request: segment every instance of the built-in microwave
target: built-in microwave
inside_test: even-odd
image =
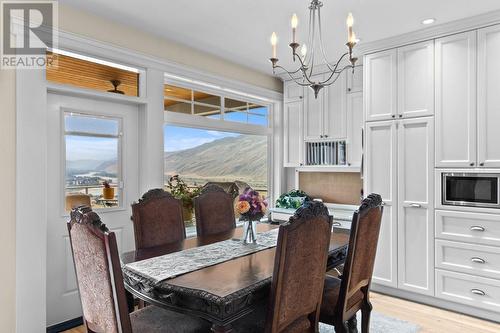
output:
[[[454,172],[442,172],[442,205],[462,206],[492,208],[500,209],[500,173],[476,173],[462,172],[458,173]]]

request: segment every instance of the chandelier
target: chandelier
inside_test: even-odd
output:
[[[278,60],[276,53],[277,40],[277,36],[274,31],[271,36],[272,56],[270,59],[274,74],[277,68],[284,71],[296,83],[301,86],[308,86],[313,90],[316,98],[321,89],[334,83],[340,76],[343,71],[351,67],[354,72],[355,64],[358,58],[354,57],[352,53],[354,47],[358,41],[352,28],[354,21],[352,14],[350,12],[346,21],[348,33],[348,41],[346,44],[348,51],[341,56],[335,64],[330,63],[327,58],[323,45],[322,31],[321,26],[321,8],[324,4],[318,0],[312,0],[309,6],[309,30],[307,43],[302,45],[300,51],[301,55],[297,54],[297,50],[300,45],[296,39],[296,33],[298,22],[297,14],[293,14],[291,21],[292,33],[292,41],[289,45],[292,50],[292,57],[294,62],[298,59],[300,67],[292,72],[277,64]],[[316,42],[321,52],[322,62],[327,66],[329,73],[325,80],[313,81],[314,71]],[[311,49],[309,53],[307,49],[308,45]],[[344,61],[348,57],[348,62]]]

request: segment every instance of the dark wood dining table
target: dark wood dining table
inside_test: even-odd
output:
[[[129,293],[146,302],[167,309],[202,318],[212,323],[212,332],[232,332],[231,324],[235,321],[253,311],[256,307],[265,306],[268,298],[274,266],[275,247],[267,249],[165,280],[155,285],[150,285],[138,281],[124,270],[125,287]],[[227,232],[209,236],[188,238],[180,242],[137,251],[126,252],[121,257],[123,264],[142,260],[190,248],[197,247],[233,238],[242,238],[242,228],[237,228]],[[349,230],[334,229],[331,235],[327,271],[342,264],[346,257],[349,234]],[[257,232],[264,232],[278,227],[277,225],[263,224],[257,224]]]

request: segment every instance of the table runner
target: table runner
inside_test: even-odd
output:
[[[123,270],[129,272],[143,282],[157,284],[165,280],[194,271],[257,252],[276,246],[279,228],[256,235],[257,237],[257,244],[250,244],[246,245],[239,239],[231,239],[203,246],[188,249],[128,264],[123,267]]]

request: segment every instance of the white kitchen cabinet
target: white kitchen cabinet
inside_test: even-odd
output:
[[[380,122],[368,122],[366,125],[366,158],[364,178],[365,182],[364,187],[366,195],[372,192],[380,194],[384,203],[383,214],[373,275],[373,282],[383,285],[393,287],[397,287],[397,205],[397,162],[396,156],[397,152],[397,130],[395,121],[384,121]]]
[[[434,182],[433,178],[434,164],[434,117],[425,117],[413,119],[405,119],[398,122],[398,152],[397,156],[398,164],[398,282],[398,288],[428,295],[434,295]]]
[[[284,167],[295,167],[303,165],[303,151],[304,147],[303,134],[303,101],[300,99],[294,102],[285,103],[284,114]]]
[[[434,115],[434,40],[424,42],[410,45],[403,47],[397,49],[397,71],[398,75],[397,86],[398,110],[397,114],[399,118],[417,117]]]
[[[477,164],[481,167],[500,167],[500,79],[500,25],[490,27],[478,30],[477,89],[478,95],[477,122],[478,126],[477,135]]]
[[[476,165],[476,55],[476,31],[471,31],[442,38],[435,40],[435,94],[436,102],[435,106],[436,126],[436,143],[435,150],[437,167],[468,167]]]
[[[365,121],[371,121],[388,120],[396,117],[397,111],[397,49],[393,49],[376,53],[365,56],[364,65],[363,90],[365,94]]]
[[[316,98],[314,92],[311,88],[307,87],[305,90],[305,99],[304,122],[304,139],[309,140],[315,140],[323,137],[323,115],[325,108],[325,95],[326,87],[320,90]],[[323,74],[312,77],[312,81],[320,81],[324,80]]]
[[[347,117],[346,108],[346,89],[345,70],[335,83],[324,88],[326,100],[325,100],[323,116],[323,137],[330,139],[346,139],[346,115]]]
[[[284,99],[285,103],[291,102],[303,99],[304,97],[304,88],[305,87],[297,85],[293,80],[291,81],[284,82],[283,88],[284,92]]]
[[[351,166],[361,166],[362,152],[362,140],[363,108],[363,92],[359,92],[347,94],[347,164]]]
[[[358,64],[353,72],[351,68],[346,70],[347,85],[347,93],[354,93],[363,91],[363,66]]]

